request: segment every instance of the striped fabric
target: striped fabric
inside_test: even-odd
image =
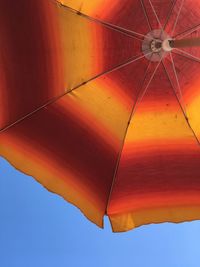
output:
[[[154,62],[146,58],[142,52],[142,43],[145,35],[152,30],[164,27],[166,32],[178,38],[198,36],[200,2],[196,0],[159,1],[155,0],[62,0],[15,0],[0,1],[0,154],[16,168],[33,177],[50,191],[58,194],[81,210],[87,218],[102,228],[104,215],[108,215],[114,232],[126,231],[138,226],[151,223],[188,221],[200,218],[200,149],[199,145],[200,135],[200,48],[175,50],[160,61]]]

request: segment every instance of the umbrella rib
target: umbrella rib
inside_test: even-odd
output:
[[[153,30],[152,26],[151,26],[149,18],[147,14],[146,8],[144,4],[143,0],[140,0],[141,5],[145,16],[147,21],[148,26],[151,32]]]
[[[61,98],[79,88],[89,82],[95,80],[95,79],[112,72],[122,68],[145,57],[147,55],[142,54],[135,56],[136,57],[130,59],[125,62],[118,65],[107,71],[105,71],[82,83],[78,85],[70,90],[66,91],[62,94],[56,97],[55,97],[33,111],[29,113],[12,123],[0,129],[0,133],[4,132],[5,131],[15,125],[19,123],[29,117],[33,115],[39,111],[54,103]],[[149,55],[151,53],[150,51]]]
[[[183,57],[185,57],[196,62],[199,62],[200,64],[200,58],[193,55],[187,52],[177,48],[173,49],[172,53],[174,53],[179,55]]]
[[[145,36],[146,35],[127,29],[120,26],[118,26],[114,24],[101,20],[98,19],[85,14],[68,6],[63,4],[56,0],[52,0],[61,6],[76,14],[85,18],[93,22],[95,22],[104,26],[108,28],[121,33],[127,36],[137,39],[141,41]]]
[[[174,32],[178,22],[181,11],[185,0],[182,0],[178,13],[173,27],[172,30],[171,34],[173,37]]]
[[[177,1],[178,0],[173,0],[175,1],[172,0],[172,4],[171,8],[169,12],[165,23],[163,27],[163,29],[164,31],[166,27],[169,20],[171,16]]]
[[[199,146],[200,144],[200,142],[195,132],[190,124],[189,120],[184,110],[178,97],[175,91],[175,89],[171,80],[168,72],[162,60],[162,62],[163,66],[169,81],[172,87],[172,90],[175,96],[180,107],[184,117],[188,126],[192,133],[198,144]]]
[[[157,65],[150,78],[147,84],[143,90],[143,88],[151,63],[151,61],[149,61],[144,77],[141,83],[141,88],[139,92],[136,100],[134,104],[133,105],[130,116],[127,123],[127,127],[126,127],[124,136],[122,142],[120,150],[118,156],[112,182],[107,202],[105,214],[108,214],[108,212],[107,212],[111,197],[113,189],[117,174],[119,166],[120,160],[121,160],[122,152],[124,147],[125,141],[129,127],[131,120],[133,117],[138,106],[141,102],[144,96],[148,89],[150,84],[153,79],[158,68],[161,62],[161,60],[160,60]]]
[[[148,89],[150,84],[154,77],[159,66],[161,62],[161,60],[160,60],[157,65],[150,78],[146,86],[142,92],[142,93],[143,94],[139,95],[138,96],[133,109],[132,115],[131,117],[133,117],[133,115],[134,115],[136,111],[144,96]]]
[[[184,111],[186,116],[187,116],[186,111],[186,106],[184,102],[183,96],[180,85],[178,77],[175,66],[173,58],[172,53],[170,53],[170,57],[172,64],[172,66],[176,80],[177,86],[178,84],[178,89],[180,96],[180,103],[182,103],[182,107]]]
[[[162,30],[163,32],[163,28],[161,23],[158,17],[154,7],[151,1],[152,0],[149,0],[149,3],[152,9],[157,21],[159,25],[159,26]]]
[[[198,24],[194,26],[180,33],[179,33],[172,38],[176,38],[180,36],[185,37],[192,33],[200,28],[200,24]]]

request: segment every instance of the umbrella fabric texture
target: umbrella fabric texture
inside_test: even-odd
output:
[[[196,0],[126,0],[122,1],[116,0],[59,0],[25,0],[0,2],[0,154],[19,170],[33,177],[50,191],[55,192],[80,209],[86,217],[102,228],[104,215],[108,215],[114,232],[126,231],[138,226],[151,223],[188,221],[200,218],[200,114],[200,49],[197,47],[170,49],[164,46],[164,40],[172,39],[193,38],[199,36],[200,22],[200,2]]]

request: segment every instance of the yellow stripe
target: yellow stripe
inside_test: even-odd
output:
[[[68,90],[74,87],[88,79],[91,78],[91,74],[95,73],[94,66],[94,61],[91,55],[95,54],[94,53],[93,40],[92,35],[91,22],[90,22],[75,14],[63,8],[57,7],[59,24],[60,39],[63,63],[65,82],[65,88]]]
[[[73,104],[79,111],[78,117],[82,116],[82,118],[87,117],[89,114],[93,119],[91,127],[99,129],[99,127],[106,132],[110,139],[114,141],[114,144],[118,144],[121,139],[123,138],[127,124],[130,112],[132,100],[126,95],[122,93],[120,95],[115,92],[122,92],[122,90],[113,82],[108,78],[104,79],[99,79],[95,81],[89,83],[75,90],[71,93],[57,102],[58,105],[62,105],[64,108],[69,109],[69,104],[73,103]],[[87,123],[91,123],[90,121]]]
[[[112,14],[112,9],[119,5],[120,0],[114,0],[116,1],[110,0],[94,0],[96,1],[88,0],[87,1],[81,0],[58,0],[61,4],[65,5],[81,12],[87,14],[92,15],[90,16],[94,15],[94,16],[99,12],[100,14],[105,16],[108,12]],[[104,13],[101,12],[104,10]]]
[[[187,108],[188,118],[189,116],[189,121],[199,139],[200,137],[200,115],[199,117],[200,111],[200,96],[196,96],[188,105]]]
[[[156,112],[152,112],[147,109],[147,112],[143,112],[139,109],[132,119],[126,139],[126,143],[139,143],[144,140],[148,140],[150,142],[155,139],[158,141],[166,143],[168,139],[169,140],[187,139],[193,137],[193,135],[182,113],[174,111],[170,111],[162,112],[161,108]]]

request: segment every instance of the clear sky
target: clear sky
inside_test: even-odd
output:
[[[115,234],[111,232],[109,224],[105,219],[105,229],[102,230],[90,222],[80,213],[78,209],[72,206],[56,195],[49,192],[32,178],[24,175],[16,170],[4,160],[0,157],[0,251],[0,267],[108,267],[120,267],[124,266],[147,267],[200,267],[200,222],[196,221],[191,223],[151,225],[141,227],[126,233]]]

